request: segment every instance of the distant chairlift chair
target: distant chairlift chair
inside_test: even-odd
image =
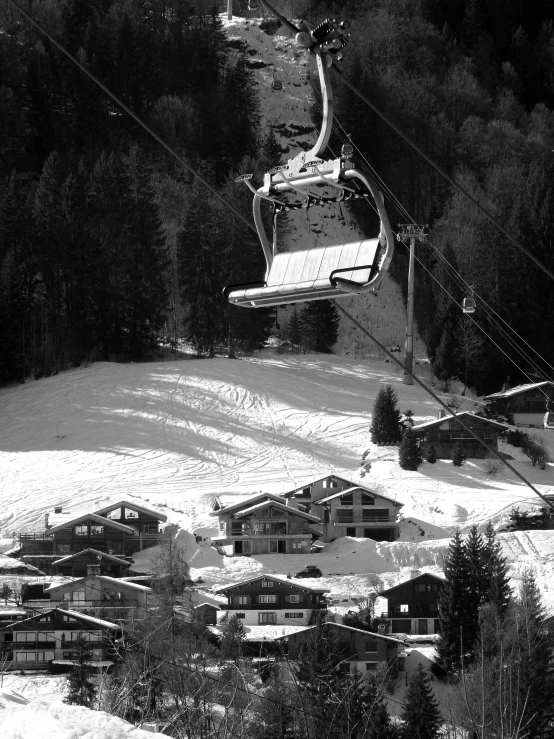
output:
[[[264,185],[257,189],[251,184],[252,174],[242,175],[235,180],[244,182],[254,194],[253,217],[267,264],[265,280],[226,287],[223,294],[231,304],[246,307],[265,307],[331,298],[338,298],[366,292],[376,293],[392,259],[394,240],[382,196],[373,180],[354,165],[352,145],[343,145],[339,159],[327,161],[320,159],[330,137],[333,118],[333,101],[329,69],[347,42],[344,23],[327,20],[316,27],[307,27],[296,35],[296,42],[315,55],[323,98],[323,123],[317,142],[310,151],[300,153],[285,165],[272,168],[264,177]],[[377,237],[277,254],[277,218],[280,213],[354,199],[374,200],[381,224]],[[271,237],[266,233],[261,214],[261,201],[271,202],[273,209],[273,232]],[[324,185],[334,193],[330,196],[316,191]],[[292,195],[297,197],[292,202],[287,198]]]

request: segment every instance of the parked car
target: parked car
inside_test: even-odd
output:
[[[322,572],[317,566],[313,565],[309,565],[295,575],[296,578],[317,578],[322,576]]]

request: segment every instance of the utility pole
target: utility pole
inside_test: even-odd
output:
[[[233,16],[233,0],[227,0],[227,14],[228,20],[232,20]]]
[[[410,373],[413,373],[413,329],[414,307],[414,289],[415,245],[416,241],[424,242],[427,238],[427,234],[425,233],[426,225],[407,224],[398,224],[399,231],[396,238],[406,244],[409,240],[410,246],[408,282],[407,309],[407,319],[405,349],[405,355],[403,383],[409,385],[415,384]]]

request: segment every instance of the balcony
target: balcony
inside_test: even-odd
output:
[[[398,611],[393,611],[381,612],[380,616],[381,618],[392,619],[415,618],[438,618],[438,610],[433,611],[428,608],[418,610],[411,608],[407,611],[402,612]]]

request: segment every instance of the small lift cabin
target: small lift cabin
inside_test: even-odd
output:
[[[316,58],[323,100],[323,123],[317,142],[309,152],[302,152],[282,166],[273,167],[265,176],[263,185],[257,189],[251,184],[252,174],[241,175],[237,180],[245,183],[254,194],[253,217],[267,264],[265,279],[259,282],[227,286],[224,291],[225,297],[234,305],[245,307],[264,307],[347,296],[364,292],[376,292],[390,264],[394,246],[394,239],[381,195],[375,183],[368,175],[357,168],[353,159],[353,147],[349,144],[343,146],[339,158],[327,161],[320,158],[328,143],[333,123],[333,99],[330,77],[330,68],[348,42],[345,23],[327,20],[315,27],[305,26],[296,36],[296,42],[310,51]],[[376,237],[291,252],[277,253],[277,222],[279,214],[294,210],[326,205],[353,199],[373,200],[380,219],[380,232]],[[262,202],[271,203],[273,211],[273,234],[266,233],[261,210]]]

